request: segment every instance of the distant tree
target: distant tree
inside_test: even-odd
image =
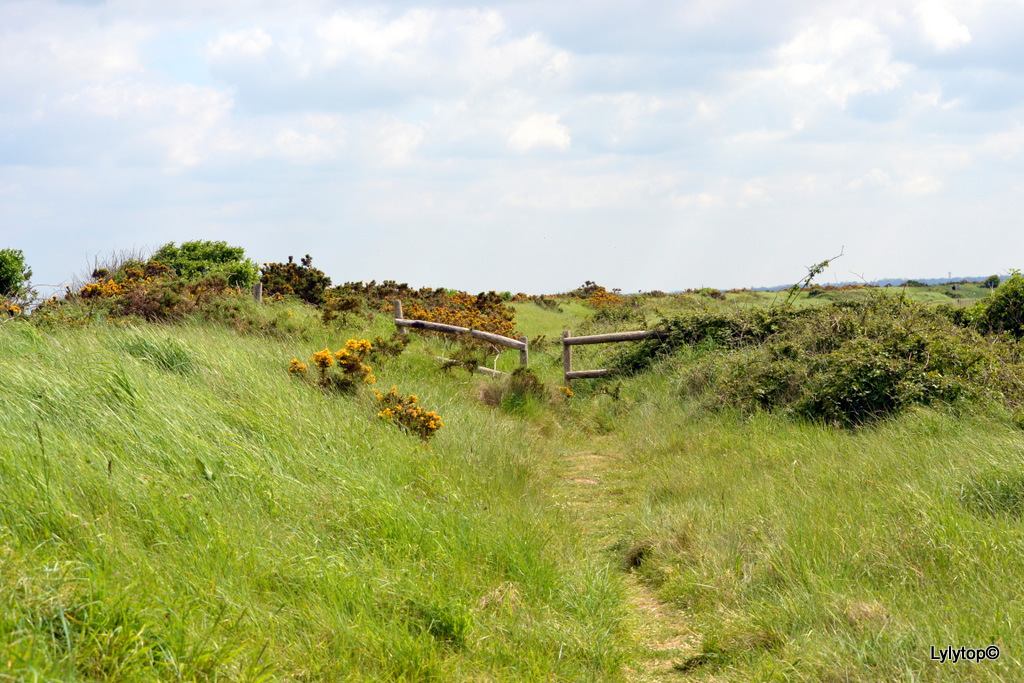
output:
[[[994,274],[988,277],[984,282],[984,287],[991,289],[996,289],[1000,284],[1001,280],[999,276]]]
[[[22,251],[8,248],[0,249],[0,296],[11,297],[20,297],[29,293],[28,283],[32,275],[32,271],[26,266]]]
[[[151,258],[173,269],[179,276],[189,279],[205,276],[219,275],[224,277],[230,285],[246,287],[254,284],[260,275],[257,264],[245,256],[244,248],[231,246],[223,241],[214,241],[198,240],[181,243],[180,247],[171,242],[161,247]]]

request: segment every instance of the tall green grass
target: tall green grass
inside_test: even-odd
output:
[[[916,409],[898,418],[860,430],[843,430],[761,413],[745,417],[730,412],[704,413],[677,392],[670,366],[656,372],[626,383],[619,400],[592,396],[591,418],[603,414],[613,438],[604,448],[619,456],[620,478],[629,483],[633,503],[618,521],[619,555],[631,554],[636,573],[702,637],[700,652],[676,663],[680,674],[694,680],[835,681],[921,680],[1008,681],[1021,679],[1024,633],[1024,432],[997,409]],[[943,663],[931,659],[931,649],[990,646],[1001,648],[998,661]]]
[[[45,330],[17,322],[0,328],[0,609],[0,678],[19,680],[582,680],[615,677],[630,654],[618,581],[611,571],[586,553],[566,519],[545,496],[544,445],[524,422],[478,402],[473,383],[440,372],[423,344],[374,369],[382,385],[419,395],[422,406],[441,412],[447,425],[427,447],[376,417],[372,396],[331,394],[286,374],[287,361],[327,346],[340,347],[348,335],[322,330],[294,338],[273,334],[242,334],[218,325],[108,326]],[[384,319],[354,334],[385,331]]]

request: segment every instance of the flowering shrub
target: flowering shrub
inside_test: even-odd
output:
[[[87,283],[76,292],[69,289],[66,297],[67,301],[81,300],[89,302],[89,310],[102,309],[116,315],[137,316],[150,320],[163,320],[178,319],[205,306],[221,295],[236,292],[223,277],[213,276],[198,280],[187,280],[176,275],[172,268],[153,260],[144,263],[140,261],[126,261],[113,272],[105,268],[98,268],[92,273],[94,281]],[[47,308],[54,309],[59,308],[59,301],[48,302]]]
[[[359,381],[372,385],[377,379],[372,373],[372,368],[364,363],[372,350],[371,341],[350,339],[343,348],[333,354],[328,347],[313,354],[309,362],[320,371],[319,383],[323,386],[345,391],[352,391]],[[307,373],[307,366],[294,357],[288,368],[288,372],[294,376],[304,377]],[[330,369],[337,365],[342,374],[331,374]]]
[[[494,333],[510,338],[515,335],[515,313],[498,294],[492,292],[479,294],[475,296],[460,292],[446,292],[442,299],[427,309],[418,302],[410,302],[405,312],[407,318],[434,322]]]
[[[311,266],[312,258],[308,253],[298,265],[290,255],[287,263],[264,263],[261,268],[260,280],[263,285],[263,290],[266,295],[293,295],[310,304],[321,305],[325,303],[327,290],[331,285],[331,279],[322,271]]]
[[[623,306],[627,301],[626,297],[613,292],[608,292],[604,287],[598,286],[590,295],[586,301],[588,305],[595,309],[617,308]]]
[[[380,409],[378,417],[395,423],[408,433],[417,435],[424,441],[429,440],[444,423],[436,412],[423,410],[418,404],[418,397],[412,394],[404,396],[398,393],[397,388],[393,386],[391,390],[386,393],[374,392]]]

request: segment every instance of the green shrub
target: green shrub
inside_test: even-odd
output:
[[[33,273],[25,263],[23,251],[6,248],[0,250],[0,297],[20,298],[28,294],[28,283]]]
[[[965,320],[984,333],[1007,333],[1018,339],[1024,338],[1024,278],[1019,271],[1013,271],[1012,275],[989,297],[978,302],[965,315]]]
[[[683,386],[720,404],[751,410],[781,411],[817,421],[849,427],[885,418],[915,404],[927,404],[993,395],[1014,406],[1024,400],[1024,365],[1018,343],[984,339],[974,330],[957,325],[947,311],[877,294],[865,301],[839,302],[812,309],[781,308],[722,313],[696,312],[662,323],[663,337],[645,341],[618,357],[618,368],[628,371],[640,370],[684,344],[704,351],[684,370]]]
[[[259,275],[256,263],[245,257],[244,248],[230,246],[224,241],[197,240],[182,243],[180,247],[171,242],[163,246],[150,258],[171,268],[179,275],[186,279],[218,276],[224,278],[230,286],[249,287],[257,281]]]

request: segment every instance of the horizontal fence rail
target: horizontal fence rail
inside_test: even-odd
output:
[[[529,361],[528,344],[529,340],[526,336],[522,336],[517,340],[493,333],[429,321],[404,319],[401,301],[396,299],[394,303],[394,322],[400,334],[405,334],[407,328],[426,330],[468,336],[495,344],[518,350],[520,354],[520,365],[526,367]],[[486,374],[508,374],[480,366],[477,370]]]
[[[527,343],[520,340],[516,340],[495,334],[452,325],[419,320],[395,319],[396,326],[418,329],[423,329],[454,334],[461,334],[518,350],[523,351],[527,349]]]
[[[655,330],[653,331],[634,331],[613,333],[576,337],[566,336],[563,332],[563,344],[568,345],[581,345],[640,340],[655,337],[661,338],[665,335],[664,331]]]
[[[633,331],[575,337],[572,336],[570,331],[564,331],[562,337],[564,378],[567,385],[574,379],[599,378],[614,374],[614,370],[606,369],[600,369],[572,371],[572,346],[629,341],[636,341],[651,338],[663,338],[667,333],[662,330],[653,330],[651,331]]]

